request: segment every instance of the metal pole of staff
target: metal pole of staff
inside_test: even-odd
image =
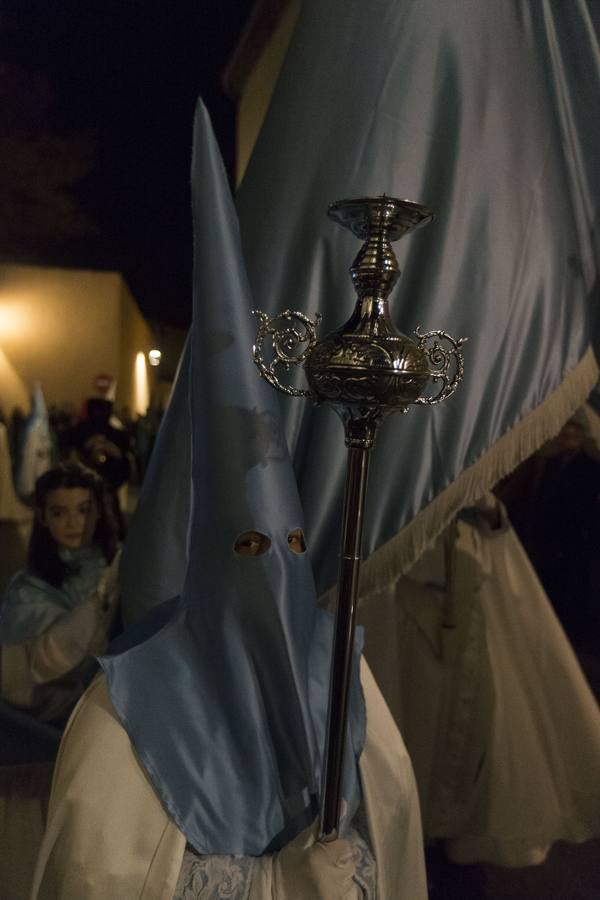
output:
[[[341,789],[348,704],[354,647],[363,525],[370,449],[350,447],[348,453],[343,515],[341,553],[331,674],[324,772],[324,788],[321,807],[320,838],[325,841],[335,839],[338,833]]]
[[[344,760],[355,631],[363,528],[369,459],[378,426],[391,412],[407,412],[411,405],[436,404],[450,396],[463,378],[462,339],[455,340],[444,331],[416,332],[416,341],[396,331],[390,319],[387,299],[400,274],[391,242],[431,222],[435,216],[421,204],[385,196],[338,201],[328,208],[328,216],[364,242],[350,270],[357,298],[353,314],[343,326],[317,341],[318,313],[314,321],[302,313],[288,309],[272,316],[256,310],[260,323],[252,356],[262,376],[276,389],[293,397],[304,397],[333,407],[343,421],[348,457],[342,526],[341,554],[331,672],[319,839],[327,842],[338,837]],[[288,372],[292,365],[303,366],[310,389],[295,388],[278,380],[280,371]],[[432,395],[420,395],[432,379],[438,390]],[[270,344],[270,362],[265,358],[263,347]]]

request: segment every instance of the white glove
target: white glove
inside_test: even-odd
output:
[[[358,886],[353,879],[355,869],[352,846],[348,841],[340,839],[327,843],[317,841],[318,827],[316,823],[303,832],[275,856],[273,862],[273,900],[359,900]]]

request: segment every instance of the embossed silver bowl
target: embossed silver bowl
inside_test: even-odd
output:
[[[337,201],[328,208],[328,216],[365,241],[350,269],[357,298],[353,313],[345,324],[318,341],[315,328],[320,316],[313,322],[303,314],[288,309],[270,318],[258,311],[261,321],[254,350],[255,361],[264,377],[278,389],[294,396],[306,396],[318,403],[328,403],[334,407],[344,422],[348,445],[372,445],[376,424],[393,411],[406,412],[412,404],[436,404],[451,395],[462,378],[463,364],[461,346],[465,339],[455,340],[444,331],[416,332],[417,341],[395,330],[389,314],[388,297],[401,273],[391,243],[434,220],[433,213],[419,203],[384,196]],[[309,386],[309,391],[282,385],[277,375],[278,366],[286,370],[297,363],[303,366]],[[266,336],[271,338],[274,355],[269,365],[261,352]],[[425,394],[427,383],[437,382],[437,391],[432,395]]]

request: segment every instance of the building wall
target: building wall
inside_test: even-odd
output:
[[[31,391],[36,380],[41,382],[47,404],[72,404],[78,410],[83,400],[95,392],[94,382],[98,373],[108,374],[117,379],[116,407],[127,405],[134,411],[140,411],[139,386],[136,393],[135,368],[136,353],[146,353],[153,346],[152,334],[119,273],[14,265],[0,265],[0,404],[8,414],[15,405],[22,405],[22,393]],[[147,372],[148,396],[152,387],[153,375]]]
[[[114,338],[119,332],[119,291],[120,275],[111,273],[3,264],[0,268],[0,348],[30,391],[37,379],[41,382],[47,402],[79,404],[91,391],[95,376],[101,372],[116,374],[118,363],[118,345]]]
[[[29,393],[26,386],[8,359],[0,345],[0,411],[8,417],[13,410],[18,407],[25,413],[29,412],[30,408],[30,400]]]
[[[236,183],[240,184],[266,113],[300,10],[302,0],[290,0],[283,12],[280,19],[247,79],[238,102],[236,140]]]
[[[134,415],[145,414],[155,387],[157,376],[156,370],[147,363],[147,352],[154,347],[154,336],[136,304],[125,282],[121,278],[120,293],[121,325],[117,390],[115,404],[117,410],[126,405]]]

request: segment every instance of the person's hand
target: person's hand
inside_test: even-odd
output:
[[[96,609],[99,617],[109,613],[116,603],[118,596],[118,585],[111,582],[107,575],[103,575],[99,580],[93,595],[92,601]]]
[[[353,878],[355,868],[352,845],[348,841],[340,839],[327,843],[317,841],[318,827],[315,823],[284,848],[275,856],[273,864],[273,900],[357,900],[359,895],[357,885]]]
[[[107,636],[117,611],[120,592],[118,580],[118,568],[121,550],[118,550],[111,564],[99,579],[92,600],[96,613],[96,628],[89,647],[89,655],[94,656],[100,655],[105,651],[108,644]]]
[[[93,601],[98,610],[106,612],[116,603],[119,593],[119,580],[118,582],[120,560],[122,551],[120,547],[116,552],[109,566],[104,570],[102,575],[98,579],[93,597]]]

